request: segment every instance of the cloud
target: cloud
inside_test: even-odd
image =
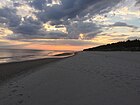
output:
[[[31,3],[30,4],[30,5],[35,7],[37,9],[41,10],[45,8],[46,6],[47,1],[45,0],[35,0]]]
[[[139,4],[140,2],[140,0],[137,0],[137,3],[135,4]]]
[[[121,1],[122,0],[61,0],[61,4],[54,5],[50,7],[46,6],[45,6],[46,1],[45,0],[41,0],[40,2],[37,0],[33,1],[35,2],[39,2],[39,3],[34,5],[34,2],[33,5],[39,7],[40,10],[41,8],[41,10],[37,15],[40,20],[44,22],[46,22],[50,20],[58,20],[62,19],[75,18],[78,14],[80,18],[81,17],[82,17],[89,13],[93,14],[91,15],[95,15],[95,14],[103,12],[103,10],[107,9],[109,10],[115,5]]]
[[[5,40],[1,40],[0,38],[0,50],[5,49],[13,49],[22,48],[28,44],[23,43],[25,44],[22,43],[21,45],[21,43],[19,44],[18,45],[16,41],[12,42]]]
[[[137,29],[137,27],[132,25],[128,25],[127,23],[121,22],[117,22],[109,26],[114,27],[128,27],[132,28]]]
[[[128,37],[128,40],[132,40],[139,39],[140,41],[140,37],[136,36],[132,37]]]
[[[39,28],[40,30],[40,26],[34,24],[26,23],[22,25],[19,25],[19,27],[17,27],[15,32],[19,33],[24,34],[32,35],[37,34],[38,30]]]
[[[85,38],[83,39],[87,40],[90,40],[99,35],[101,34],[99,33],[103,32],[99,30],[97,31],[86,34]]]
[[[20,29],[20,34],[14,34],[6,36],[5,38],[11,40],[17,40],[30,39],[30,40],[35,39],[68,39],[67,36],[69,36],[65,33],[60,31],[50,31],[36,30],[38,31],[33,30],[31,33],[30,31],[27,35],[27,31],[25,34],[24,30],[28,30],[26,28],[27,27]],[[30,30],[34,29],[33,28],[31,25],[31,29],[28,29]],[[34,33],[36,34],[33,34]]]
[[[48,32],[45,37],[48,39],[67,39],[67,35],[68,36],[66,33],[59,31],[50,31],[52,32]]]
[[[27,20],[25,17],[25,19],[21,24],[14,28],[14,32],[17,33],[25,34],[30,35],[38,34],[38,33],[42,27],[42,26],[41,22],[34,20],[30,17],[31,18],[27,18]]]
[[[3,43],[0,43],[1,44],[0,49],[0,50],[5,49],[13,49],[22,48],[28,44],[23,45],[25,44],[21,45],[11,45],[13,44],[7,45]],[[2,46],[2,44],[3,44],[3,45]]]
[[[75,23],[73,23],[67,26],[67,28],[69,35],[68,37],[71,39],[79,39],[79,35],[82,34],[86,34],[98,31],[102,28],[98,26],[94,23],[90,22],[85,22],[79,21]]]
[[[36,39],[31,40],[27,39],[23,39],[22,41],[27,42],[31,42],[33,44],[37,44],[46,45],[47,42],[47,45],[57,45],[55,46],[64,45],[68,46],[66,45],[70,46],[68,45],[73,46],[87,46],[88,45],[89,46],[97,44],[91,41],[87,41],[72,39],[55,39],[57,40],[49,39],[44,39],[40,40]]]
[[[35,39],[39,38],[46,39],[44,38],[53,39],[79,39],[80,36],[79,36],[81,33],[87,35],[83,38],[87,40],[88,40],[93,37],[98,33],[99,33],[99,30],[101,30],[101,27],[97,26],[95,23],[87,22],[80,22],[82,21],[75,23],[71,23],[71,25],[68,25],[67,28],[68,33],[64,32],[60,30],[49,30],[49,31],[42,29],[41,24],[40,22],[40,26],[38,22],[38,21],[35,21],[31,19],[33,21],[27,21],[27,20],[20,25],[16,28],[15,28],[14,32],[18,34],[14,34],[6,37],[6,38],[15,40],[16,38],[16,40],[21,38],[22,39],[28,38],[33,39],[31,38]],[[65,26],[57,25],[54,27],[58,29],[62,27],[62,28]]]
[[[101,14],[106,13],[116,8],[115,6],[123,0],[29,0],[31,1],[23,0],[14,0],[13,4],[15,5],[11,6],[7,6],[0,8],[0,23],[2,24],[6,24],[14,33],[13,35],[9,36],[7,36],[7,38],[12,39],[30,39],[35,39],[39,38],[46,39],[44,38],[53,39],[80,39],[80,37],[82,37],[81,39],[86,40],[84,39],[89,40],[93,38],[99,34],[103,31],[104,31],[104,26],[99,25],[96,21],[91,18],[97,14]],[[68,33],[69,34],[65,33],[55,30],[56,31],[48,31],[43,29],[43,24],[50,22],[50,24],[55,26],[58,27],[63,24],[67,29]],[[112,27],[117,27],[117,26],[121,27],[125,27],[138,28],[132,25],[128,25],[127,23],[119,22],[114,23],[113,21],[114,24],[110,25]],[[27,8],[28,6],[27,15],[29,12],[29,15],[27,16],[23,14],[21,17],[21,14],[26,12],[27,11],[22,11],[25,7]],[[52,2],[57,1],[57,4]],[[80,36],[80,34],[84,35]],[[139,2],[139,0],[136,1]],[[35,18],[32,17],[35,16]]]
[[[12,27],[17,27],[17,29],[21,30],[27,30],[27,34],[29,33],[28,29],[30,29],[32,34],[33,30],[35,32],[31,27],[35,28],[35,25],[31,24],[33,25],[28,24],[30,25],[23,24],[25,25],[19,25],[21,22],[21,17],[17,15],[17,7],[21,6],[25,4],[27,5],[28,4],[36,9],[37,9],[41,12],[34,11],[34,14],[38,17],[39,21],[45,22],[52,21],[52,25],[61,24],[65,23],[64,24],[68,25],[69,23],[70,22],[64,22],[64,20],[67,21],[68,18],[75,18],[78,14],[80,17],[80,13],[84,12],[84,15],[91,12],[89,8],[90,7],[92,7],[93,10],[97,12],[95,13],[100,13],[100,11],[109,7],[111,7],[112,4],[116,4],[116,2],[114,1],[121,1],[119,0],[85,0],[62,0],[60,1],[56,0],[61,3],[50,6],[47,5],[50,4],[55,0],[32,0],[27,2],[23,1],[13,2],[13,3],[15,7],[10,8],[9,6],[5,7],[0,10],[0,17],[4,17],[6,19],[4,20],[1,19],[1,21],[8,21],[9,26]],[[63,19],[63,21],[60,21],[60,19]],[[95,6],[98,5],[98,8]],[[27,27],[27,28],[24,27],[28,26]],[[24,33],[22,31],[20,32]],[[82,13],[81,15],[83,15]],[[18,5],[15,5],[16,4]]]
[[[21,21],[19,16],[16,15],[16,10],[14,9],[9,8],[5,7],[4,8],[0,8],[0,16],[2,20],[2,18],[8,23],[6,24],[10,27],[15,27],[20,24],[20,20]],[[3,20],[2,24],[4,22]]]
[[[50,7],[46,6],[47,1],[46,0],[42,0],[40,1],[36,0],[32,3],[33,5],[34,6],[42,10],[38,15],[41,20],[44,21],[48,21],[48,19],[51,20],[51,19],[53,20],[57,20],[65,17],[70,18],[74,17],[81,11],[86,8],[87,8],[87,6],[94,2],[95,3],[98,1],[96,0],[85,0],[87,1],[83,0],[61,0],[61,5],[54,5]],[[44,20],[44,17],[48,17],[46,18]]]
[[[3,24],[8,24],[9,20],[8,19],[4,17],[0,17],[0,23]]]
[[[66,34],[61,32],[56,33],[58,32],[51,32],[44,34],[43,32],[42,35],[38,35],[38,34],[33,36],[25,34],[13,34],[5,37],[5,39],[12,40],[17,40],[30,39],[30,40],[35,39],[67,39]]]

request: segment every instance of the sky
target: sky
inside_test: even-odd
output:
[[[114,43],[120,41],[131,40],[136,39],[140,39],[140,0],[0,0],[0,49],[30,49],[53,50],[82,50],[82,49],[101,45],[110,43]]]

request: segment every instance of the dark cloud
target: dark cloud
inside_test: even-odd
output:
[[[3,17],[0,17],[0,23],[3,24],[8,24],[8,22],[9,22],[7,18]]]
[[[93,39],[95,37],[99,35],[101,35],[99,34],[103,31],[96,31],[94,32],[88,33],[85,37],[84,39],[87,40]]]
[[[67,19],[68,18],[72,18],[76,16],[76,15],[80,15],[81,12],[85,10],[87,10],[85,14],[90,13],[88,12],[92,12],[87,9],[88,8],[93,5],[94,5],[93,11],[96,11],[97,9],[101,10],[107,8],[113,2],[117,3],[113,0],[65,0],[61,0],[61,4],[59,5],[47,6],[48,3],[52,3],[52,0],[35,0],[28,2],[30,5],[39,10],[41,11],[37,13],[36,14],[40,21],[44,22],[51,21],[51,25],[56,25],[63,24],[68,25],[69,23]],[[16,27],[16,31],[17,29],[19,33],[30,34],[31,32],[31,34],[36,32],[36,29],[40,27],[40,23],[38,27],[37,25],[39,24],[33,24],[35,23],[28,22],[30,20],[24,20],[27,22],[21,25],[21,17],[19,17],[16,13],[16,8],[14,9],[5,7],[5,8],[0,9],[0,17],[4,17],[2,18],[0,18],[1,23],[5,23],[6,22],[9,26],[10,27]],[[19,6],[23,3],[14,2],[15,7]],[[91,28],[87,28],[87,30],[86,29],[83,31],[88,31]],[[62,20],[59,20],[63,18],[63,22]],[[116,0],[116,1],[120,1],[121,0]],[[108,1],[109,1],[111,2],[109,3]],[[98,5],[98,7],[95,6]],[[106,5],[107,4],[109,5]],[[102,7],[104,8],[101,8]]]
[[[118,26],[121,27],[130,27],[136,29],[137,29],[137,27],[132,25],[128,25],[127,23],[121,22],[117,22],[109,26],[114,27]]]
[[[90,33],[93,33],[98,31],[101,30],[101,27],[97,26],[95,23],[89,22],[84,22],[80,21],[78,22],[77,22],[67,26],[67,30],[69,34],[69,36],[68,37],[72,39],[78,39],[80,34],[82,33],[83,34],[87,34],[87,39],[88,37],[89,32]],[[89,35],[90,38],[92,36],[90,35]],[[93,36],[94,38],[94,35]]]
[[[20,17],[16,15],[16,10],[14,9],[9,8],[5,7],[3,8],[1,8],[0,11],[0,18],[2,19],[0,19],[2,22],[6,21],[7,25],[10,27],[15,27],[20,24],[21,19],[20,18]],[[4,20],[2,20],[3,17]]]
[[[42,1],[36,0],[31,4],[36,7],[44,11],[41,11],[38,15],[38,16],[41,20],[45,22],[49,20],[56,20],[60,19],[64,17],[70,18],[75,17],[78,13],[84,9],[89,5],[91,5],[91,3],[95,3],[99,1],[97,0],[61,0],[61,5],[54,5],[51,7],[47,7],[46,4],[47,1],[45,0],[40,0]]]
[[[107,35],[105,36],[110,36],[114,38],[117,37],[126,37],[130,35],[120,34],[122,35]]]
[[[65,23],[59,20],[53,20],[55,21],[51,21],[50,24],[51,25],[61,25]]]
[[[135,4],[140,4],[140,0],[137,0],[137,3]]]
[[[0,11],[0,22],[1,24],[5,24],[15,33],[24,34],[28,34],[25,36],[30,35],[36,35],[36,34],[40,35],[40,32],[42,35],[42,32],[40,31],[42,28],[42,22],[41,22],[37,20],[35,20],[31,17],[24,17],[24,21],[22,21],[21,17],[17,15],[16,10],[17,9],[13,9],[5,7],[6,8],[1,8]]]
[[[37,34],[38,30],[39,28],[40,30],[40,26],[34,24],[26,23],[22,25],[19,25],[16,29],[16,31],[17,33],[26,34],[32,35]]]
[[[34,20],[30,17],[31,18],[24,18],[24,20],[25,21],[21,22],[21,24],[16,27],[13,28],[14,34],[9,36],[6,36],[5,38],[13,40],[26,39],[26,38],[29,39],[33,39],[42,38],[47,39],[45,38],[50,39],[66,39],[67,35],[68,36],[66,33],[59,31],[45,31],[42,26],[42,22],[38,21],[39,20]],[[59,28],[62,26],[57,26],[55,27]]]
[[[128,37],[128,40],[133,40],[137,39],[140,40],[140,37],[136,36],[132,37]]]
[[[97,24],[92,21],[90,22],[82,22],[85,20],[83,19],[85,15],[89,14],[89,18],[94,15],[110,11],[113,7],[121,1],[122,0],[61,0],[61,4],[60,5],[56,4],[57,5],[49,6],[46,4],[51,3],[52,3],[52,0],[31,0],[28,4],[38,10],[39,11],[34,12],[38,19],[36,20],[35,20],[29,16],[25,17],[24,18],[24,22],[21,18],[21,17],[17,15],[17,10],[16,10],[18,6],[22,5],[22,3],[14,3],[15,9],[6,7],[1,9],[0,10],[0,21],[2,24],[5,23],[17,34],[13,37],[18,39],[21,38],[39,38],[60,39],[78,39],[80,34],[81,33],[86,34],[85,39],[95,38],[94,37],[101,32],[102,26],[97,26]],[[56,28],[58,28],[57,25],[61,25],[62,24],[66,26],[68,33],[68,35],[65,33],[59,31],[53,32],[55,31],[48,32],[44,30],[43,29],[43,22],[50,22],[51,25],[56,25]],[[124,26],[136,28],[137,27],[120,22],[118,22],[110,26]]]
[[[67,34],[60,31],[46,31],[43,29],[42,22],[40,22],[36,20],[34,20],[30,17],[31,18],[25,18],[23,22],[17,27],[12,30],[16,33],[11,37],[7,37],[7,38],[12,39],[21,39],[19,38],[23,39],[28,38],[30,39],[35,38],[42,38],[55,39],[59,39],[63,38],[63,39],[67,37]],[[16,34],[18,35],[15,35]]]
[[[98,2],[94,3],[94,2],[85,9],[80,12],[79,16],[83,17],[84,16],[88,13],[89,13],[89,18],[91,16],[92,18],[92,16],[97,14],[101,14],[111,11],[113,7],[114,7],[122,1],[123,0],[98,0]]]
[[[68,34],[58,31],[52,31],[46,32],[48,31],[39,30],[35,31],[33,30],[31,34],[31,32],[29,33],[23,33],[25,32],[22,30],[27,30],[28,29],[19,29],[21,30],[20,33],[21,34],[16,33],[18,34],[14,34],[4,37],[7,39],[12,40],[16,40],[31,39],[41,39],[39,38],[44,39],[67,39]],[[31,30],[32,30],[33,26],[31,29],[28,30]],[[23,31],[22,33],[21,31],[22,31]],[[33,34],[34,33],[36,34]]]
[[[25,18],[23,22],[13,30],[15,33],[19,33],[24,34],[33,35],[38,34],[40,30],[42,27],[42,26],[41,22],[40,22],[36,20],[34,20],[30,17],[31,18]]]
[[[62,7],[59,5],[55,5],[51,7],[46,8],[48,9],[44,9],[44,11],[39,12],[37,15],[38,17],[41,21],[46,22],[52,20],[58,20],[65,16],[66,16],[64,12],[63,11]]]
[[[99,27],[94,23],[88,22],[79,22],[79,24],[77,24],[78,31],[80,31],[82,33],[87,33],[99,30],[101,28]]]
[[[37,15],[41,21],[46,22],[50,20],[52,21],[53,20],[59,20],[63,18],[64,19],[77,17],[75,16],[79,15],[79,17],[83,17],[84,16],[88,13],[92,13],[92,15],[96,13],[101,13],[104,9],[111,8],[115,5],[121,1],[122,0],[61,0],[61,5],[54,5],[51,7],[44,6],[44,2],[42,2],[41,7],[42,10],[43,8],[43,11],[39,12]],[[36,5],[40,6],[40,2],[39,4]],[[35,0],[37,1],[39,0]],[[89,8],[90,7],[92,8]]]
[[[30,5],[35,7],[37,9],[41,10],[45,8],[46,6],[47,0],[34,0],[34,1],[30,3]]]

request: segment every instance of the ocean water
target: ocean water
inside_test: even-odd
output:
[[[44,58],[57,58],[57,57],[53,55],[65,53],[67,51],[47,51],[37,50],[33,50],[21,49],[23,50],[19,49],[0,49],[0,63],[1,63],[16,62],[30,60]]]

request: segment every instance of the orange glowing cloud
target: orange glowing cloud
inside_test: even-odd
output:
[[[81,46],[77,46],[65,45],[57,45],[59,46],[53,45],[43,45],[35,44],[31,44],[33,45],[28,45],[24,48],[30,49],[34,49],[43,50],[65,50],[78,51],[83,50],[81,49],[91,47],[91,45],[89,46],[84,46],[86,47]]]

